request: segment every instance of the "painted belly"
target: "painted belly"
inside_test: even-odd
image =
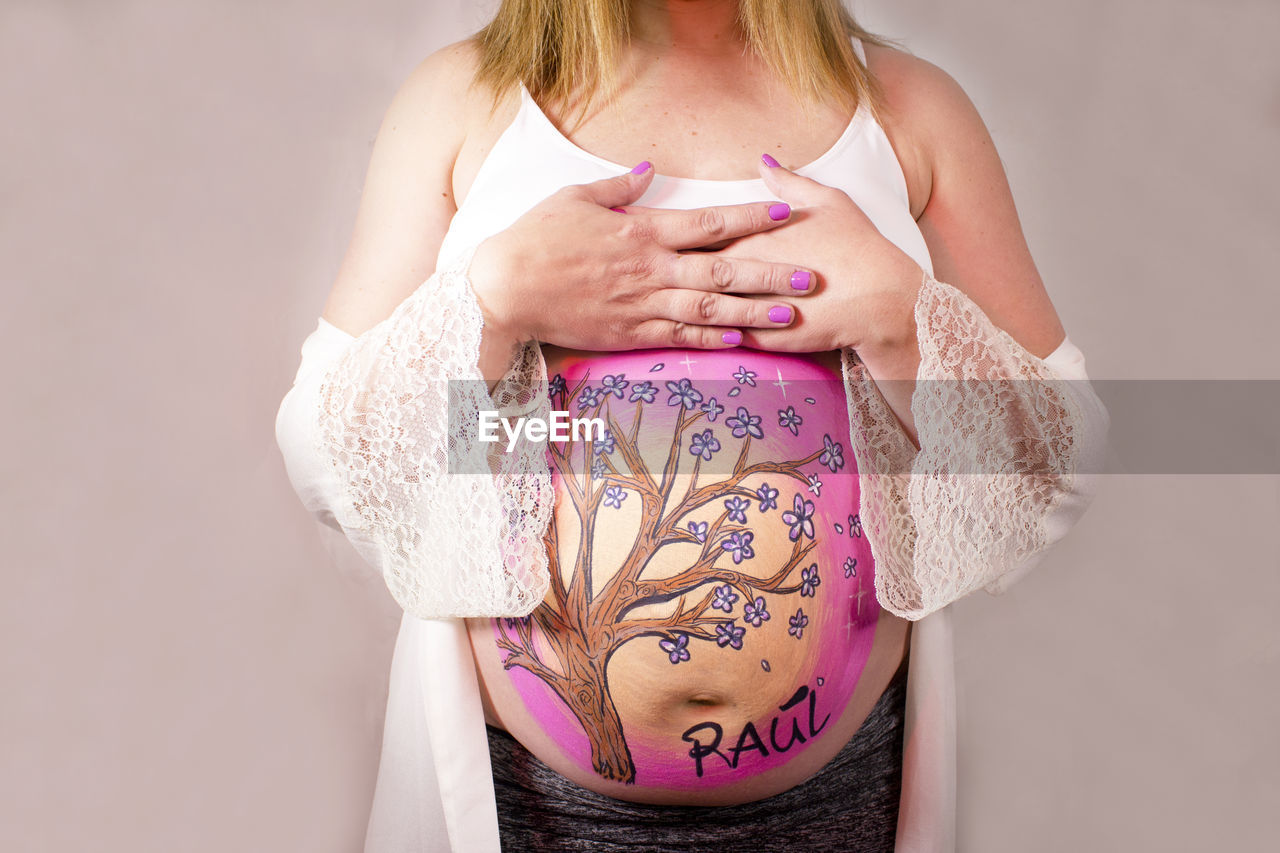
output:
[[[881,613],[874,596],[873,558],[859,519],[859,492],[843,386],[835,354],[785,355],[743,350],[716,352],[669,350],[617,353],[579,353],[547,349],[553,409],[602,421],[605,433],[553,445],[557,507],[548,540],[553,589],[529,618],[488,620],[477,651],[480,673],[504,720],[517,719],[537,734],[523,739],[536,754],[553,745],[556,762],[574,767],[578,781],[608,792],[620,784],[643,789],[698,792],[741,783],[794,762],[834,730],[865,672]]]

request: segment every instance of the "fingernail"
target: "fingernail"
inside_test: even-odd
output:
[[[631,174],[643,174],[651,167],[651,163],[648,161],[642,161],[631,170]]]
[[[811,281],[811,276],[808,271],[798,270],[792,274],[790,281],[792,288],[797,290],[804,291],[809,289]]]
[[[613,211],[625,214],[626,213],[625,209],[617,207],[612,207],[614,208],[609,208]]]
[[[779,162],[767,153],[762,155],[762,160],[767,167],[776,168],[780,166]]]
[[[768,315],[769,320],[776,323],[786,323],[790,321],[792,316],[792,310],[790,306],[775,306],[769,310]]]
[[[778,221],[785,219],[789,216],[791,209],[789,205],[785,203],[778,203],[770,206],[768,210],[768,214],[771,220]]]
[[[722,341],[727,344],[734,345],[740,344],[742,340],[742,336],[740,332],[736,331],[727,331],[722,336]]]

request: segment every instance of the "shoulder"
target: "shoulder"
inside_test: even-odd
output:
[[[476,49],[470,42],[462,41],[446,46],[424,58],[411,71],[397,89],[387,113],[387,123],[428,133],[438,141],[446,141],[455,149],[459,147],[473,121],[478,108],[478,99],[472,85],[478,59]]]
[[[1009,333],[1017,343],[1042,358],[1050,354],[1066,335],[1027,246],[1004,167],[983,120],[967,94],[950,75],[931,63],[900,50],[867,46],[868,66],[882,87],[885,103],[883,125],[906,174],[912,213],[929,248],[935,276],[966,294],[999,328]]]
[[[968,94],[950,74],[933,63],[898,48],[866,44],[867,67],[879,84],[884,95],[884,108],[881,122],[902,165],[908,185],[913,217],[919,218],[929,202],[936,178],[950,166],[985,150],[989,158],[996,156],[987,128]]]
[[[353,235],[322,317],[355,337],[380,321],[432,273],[441,243],[457,208],[455,203],[457,166],[479,119],[488,115],[488,103],[471,85],[476,64],[475,51],[465,42],[444,47],[419,62],[398,86],[385,112],[371,151]]]
[[[518,89],[496,94],[487,86],[477,82],[476,76],[480,63],[479,47],[471,38],[446,46],[426,57],[406,79],[396,97],[403,110],[432,133],[447,140],[453,193],[459,203],[469,187],[476,171],[495,141],[514,116],[519,102]]]

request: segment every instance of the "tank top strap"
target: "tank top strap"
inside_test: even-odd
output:
[[[866,59],[865,48],[862,40],[856,36],[852,36],[851,39],[852,47],[859,60],[866,66]]]

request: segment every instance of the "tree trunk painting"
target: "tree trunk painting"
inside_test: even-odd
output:
[[[546,684],[579,722],[589,741],[592,769],[604,779],[634,784],[637,771],[606,678],[611,657],[626,644],[642,637],[655,637],[673,665],[690,659],[698,641],[741,650],[746,627],[769,617],[764,596],[812,596],[819,582],[813,521],[816,480],[800,468],[816,462],[834,472],[844,466],[842,446],[829,435],[809,436],[797,429],[802,419],[791,407],[778,408],[778,425],[762,425],[765,415],[703,393],[690,379],[628,381],[624,373],[606,375],[594,386],[586,372],[571,389],[559,374],[549,384],[553,409],[568,410],[575,403],[578,417],[600,417],[609,427],[604,439],[548,444],[558,482],[575,512],[581,531],[575,550],[562,552],[554,523],[547,534],[552,591],[528,617],[499,620],[497,640],[506,670],[522,668]],[[603,584],[591,583],[597,514],[619,510],[628,498],[639,501],[641,522],[619,569]],[[752,444],[767,429],[786,430],[812,452],[788,461],[752,460]],[[782,525],[792,547],[775,565],[759,566],[752,543],[762,524]],[[644,456],[640,450],[641,424],[650,406],[675,422],[668,447]],[[645,576],[657,553],[677,542],[698,546],[697,557],[668,577]],[[636,615],[638,607],[674,602],[672,613],[660,617]],[[697,509],[720,506],[723,510],[701,522],[689,519]],[[798,638],[807,619],[800,609],[792,619],[792,635]],[[769,476],[759,489],[744,484]],[[737,615],[730,614],[740,597],[745,605]],[[714,476],[703,469],[715,459]]]

